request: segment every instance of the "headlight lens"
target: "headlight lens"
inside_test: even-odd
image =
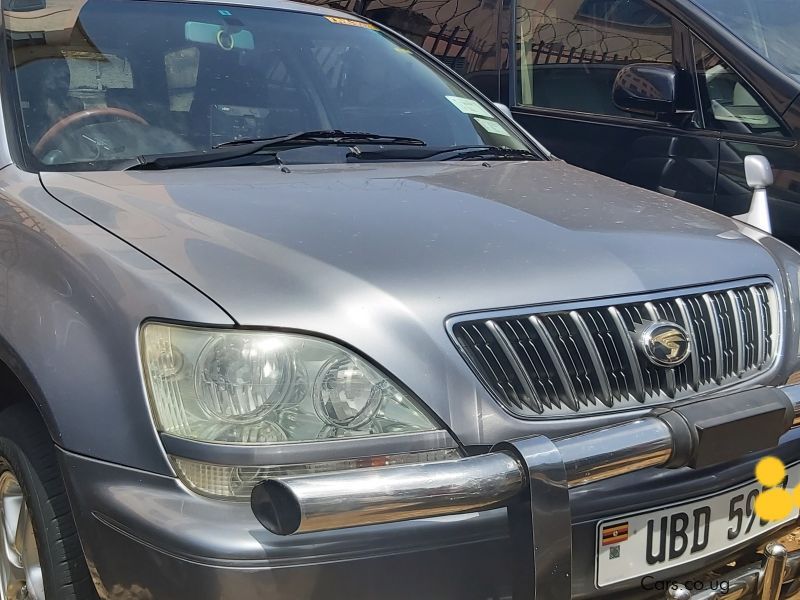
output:
[[[148,323],[143,327],[142,344],[144,371],[155,419],[160,431],[193,440],[234,444],[270,444],[429,431],[439,428],[427,411],[376,368],[344,347],[328,341],[304,335],[251,331],[204,330],[187,327]]]

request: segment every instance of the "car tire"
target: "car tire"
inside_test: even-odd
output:
[[[83,554],[56,457],[55,447],[37,412],[29,406],[20,404],[11,406],[0,413],[0,528],[0,585],[6,585],[9,600],[32,598],[39,600],[97,600],[97,595]]]

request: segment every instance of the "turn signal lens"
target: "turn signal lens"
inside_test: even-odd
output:
[[[172,456],[173,464],[182,481],[191,489],[203,495],[229,500],[248,501],[255,485],[268,478],[310,474],[367,467],[422,463],[459,458],[461,453],[455,449],[440,450],[364,458],[322,462],[298,465],[242,467],[215,465]]]

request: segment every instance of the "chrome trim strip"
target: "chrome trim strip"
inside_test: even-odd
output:
[[[712,335],[712,340],[714,347],[715,362],[716,364],[715,379],[718,384],[723,381],[723,367],[722,346],[721,337],[717,315],[712,299],[708,293],[701,295],[709,316],[709,325]]]
[[[736,355],[737,364],[736,368],[740,378],[745,371],[744,356],[744,329],[745,325],[742,318],[742,313],[743,307],[740,306],[738,297],[733,290],[728,290],[727,295],[733,309],[733,313],[737,350],[737,357]]]
[[[769,277],[758,276],[754,277],[727,281],[714,284],[683,287],[649,293],[645,292],[633,294],[606,297],[589,300],[556,302],[530,305],[498,310],[484,309],[471,312],[458,313],[447,318],[445,324],[448,330],[452,332],[452,325],[460,322],[486,319],[527,316],[534,314],[545,314],[590,308],[601,308],[622,305],[634,304],[673,298],[677,296],[688,296],[719,291],[726,291],[734,286],[743,288],[761,285],[777,286]]]
[[[690,355],[691,369],[690,385],[696,390],[699,386],[700,374],[700,368],[698,352],[698,345],[692,320],[685,302],[682,297],[676,297],[675,302],[680,312],[684,327],[689,335],[691,347]]]
[[[756,335],[757,343],[757,362],[759,366],[763,364],[765,360],[766,346],[764,339],[766,330],[762,310],[762,306],[763,306],[760,295],[755,286],[750,286],[749,291],[753,299],[756,315],[757,331]]]
[[[447,431],[438,430],[427,432],[330,440],[262,445],[241,445],[210,443],[191,440],[164,433],[159,434],[166,452],[170,455],[211,464],[227,466],[276,466],[361,458],[377,456],[458,448],[458,444]]]
[[[780,543],[772,542],[767,545],[761,564],[755,563],[748,564],[725,574],[724,580],[728,582],[727,594],[715,586],[706,586],[698,591],[692,591],[681,584],[671,585],[664,595],[665,600],[761,600],[767,598],[771,600],[796,600],[800,587],[798,577],[800,573],[800,551],[788,552]]]

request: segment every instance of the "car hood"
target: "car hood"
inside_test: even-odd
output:
[[[717,214],[557,162],[464,162],[294,166],[289,173],[273,167],[212,168],[159,172],[42,173],[42,182],[52,195],[164,265],[218,303],[239,325],[307,330],[347,342],[389,370],[431,404],[453,426],[472,430],[472,442],[487,438],[474,414],[487,415],[483,391],[448,340],[444,323],[449,315],[470,311],[578,300],[666,289],[756,275],[777,276],[777,267],[769,252],[741,233],[735,222]],[[473,410],[454,408],[454,392]]]

